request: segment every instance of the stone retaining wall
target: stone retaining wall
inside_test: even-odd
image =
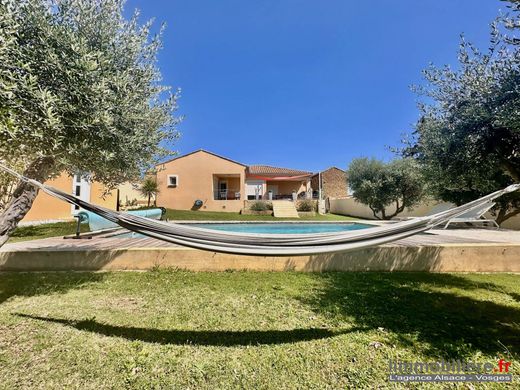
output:
[[[360,271],[412,271],[435,272],[520,272],[520,244],[448,244],[433,246],[395,246],[387,245],[353,252],[306,256],[276,257],[232,255],[182,248],[140,248],[109,250],[56,250],[8,251],[0,252],[0,271],[87,271],[110,270],[146,270],[156,267],[173,268],[200,271],[250,270],[259,271]]]

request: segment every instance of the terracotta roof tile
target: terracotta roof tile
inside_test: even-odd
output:
[[[295,176],[308,175],[312,175],[312,172],[290,169],[286,168],[276,167],[265,165],[249,165],[248,168],[248,173],[252,175],[256,175],[277,176]]]

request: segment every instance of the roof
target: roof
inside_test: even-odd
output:
[[[285,176],[293,176],[312,175],[312,172],[290,169],[286,168],[276,167],[265,165],[250,165],[248,168],[248,173],[252,175],[257,175],[276,176],[280,175]]]
[[[247,167],[247,165],[217,154],[203,149],[200,149],[180,156],[175,157],[165,161],[158,164],[156,164],[156,166],[163,165],[171,162],[191,155],[199,152],[203,152],[228,161],[242,166]]]
[[[276,167],[265,165],[252,165],[248,166],[244,164],[228,158],[209,151],[203,149],[199,149],[189,153],[169,159],[156,165],[157,166],[167,164],[171,162],[191,155],[199,152],[203,152],[228,161],[245,167],[247,168],[249,174],[253,175],[276,176],[298,176],[307,175],[311,176],[312,172],[305,171],[286,168]]]
[[[328,168],[319,172],[319,173],[315,173],[313,176],[318,176],[320,172],[321,173],[323,173],[333,169],[338,170],[344,173],[346,173],[346,171],[342,169],[335,166],[332,166]]]

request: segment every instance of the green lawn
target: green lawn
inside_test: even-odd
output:
[[[70,235],[75,233],[77,224],[74,220],[73,222],[62,222],[45,224],[39,225],[18,227],[10,237],[9,242],[14,242],[38,239],[61,236]],[[89,232],[87,224],[81,224],[81,232]]]
[[[205,388],[210,389],[397,388],[387,383],[388,359],[436,361],[442,358],[496,363],[500,357],[512,362],[512,373],[518,376],[520,344],[520,275],[388,273],[326,273],[322,274],[230,272],[220,273],[193,273],[177,271],[150,271],[146,272],[0,274],[0,382],[2,388]],[[485,388],[502,388],[497,384]],[[452,385],[436,388],[456,388]]]
[[[186,210],[174,210],[168,209],[165,217],[169,220],[207,220],[230,221],[275,221],[294,220],[296,219],[283,219],[266,216],[242,215],[237,213],[221,212],[192,211]],[[76,222],[62,222],[49,224],[21,227],[17,228],[10,238],[9,242],[14,242],[30,240],[74,234],[76,230]],[[345,216],[330,214],[325,215],[317,215],[314,217],[304,217],[296,220],[317,221],[345,221],[354,220],[354,218]],[[86,223],[81,225],[82,232],[88,232],[88,226]]]
[[[330,214],[297,218],[276,218],[272,216],[264,215],[244,215],[236,213],[226,212],[197,211],[183,210],[176,210],[168,209],[165,217],[169,220],[185,220],[228,221],[289,221],[293,220],[316,221],[343,221],[354,220],[355,218],[340,215]]]

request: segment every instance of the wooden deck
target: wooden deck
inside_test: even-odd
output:
[[[7,244],[0,248],[0,271],[72,271],[127,270],[147,270],[158,267],[203,271],[247,270],[264,271],[373,271],[470,272],[520,272],[520,232],[472,229],[435,230],[388,244],[349,252],[285,257],[234,255],[191,249],[150,238],[139,237],[118,237],[111,234],[81,240],[65,239],[61,237]]]
[[[178,245],[146,237],[118,237],[112,233],[105,236],[98,236],[91,239],[65,239],[59,237],[13,243],[8,243],[0,248],[0,252],[13,251],[80,251],[146,248],[152,249],[163,248],[182,248]],[[495,244],[499,243],[520,244],[520,231],[505,231],[474,229],[462,229],[460,230],[434,230],[391,243],[382,246],[406,247],[435,246],[450,244]]]

